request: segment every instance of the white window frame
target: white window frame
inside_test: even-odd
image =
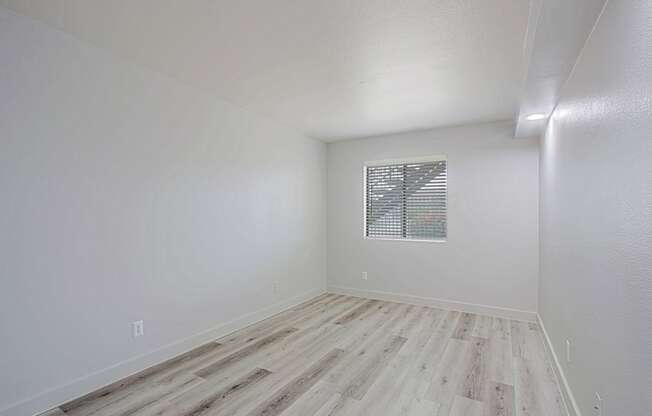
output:
[[[448,159],[446,155],[439,154],[421,157],[413,157],[393,159],[389,159],[364,162],[362,167],[363,177],[362,186],[363,202],[362,206],[363,214],[362,232],[364,240],[385,241],[415,242],[422,243],[444,243],[448,242],[448,220],[449,216],[448,203]],[[367,220],[367,167],[382,166],[387,165],[412,163],[437,162],[439,161],[446,161],[447,165],[446,196],[446,217],[447,237],[442,239],[418,239],[400,238],[378,237],[369,237],[366,232]]]

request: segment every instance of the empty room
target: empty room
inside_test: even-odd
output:
[[[0,0],[0,416],[652,416],[652,0]]]

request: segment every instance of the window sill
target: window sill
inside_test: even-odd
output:
[[[366,237],[365,235],[364,240],[381,241],[397,241],[406,242],[429,243],[446,243],[448,239],[440,239],[432,240],[418,239],[396,238],[371,237]]]

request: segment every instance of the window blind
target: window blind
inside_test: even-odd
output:
[[[371,164],[365,167],[366,173],[365,188],[366,196],[365,235],[370,238],[407,239],[414,240],[444,240],[447,236],[447,160],[433,160],[429,161],[388,163],[379,165]]]

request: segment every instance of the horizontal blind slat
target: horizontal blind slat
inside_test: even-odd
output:
[[[368,237],[384,237],[408,239],[441,239],[446,238],[447,190],[447,161],[431,161],[416,163],[407,162],[376,166],[367,166],[366,171],[366,204],[365,209],[366,217],[365,232]]]

